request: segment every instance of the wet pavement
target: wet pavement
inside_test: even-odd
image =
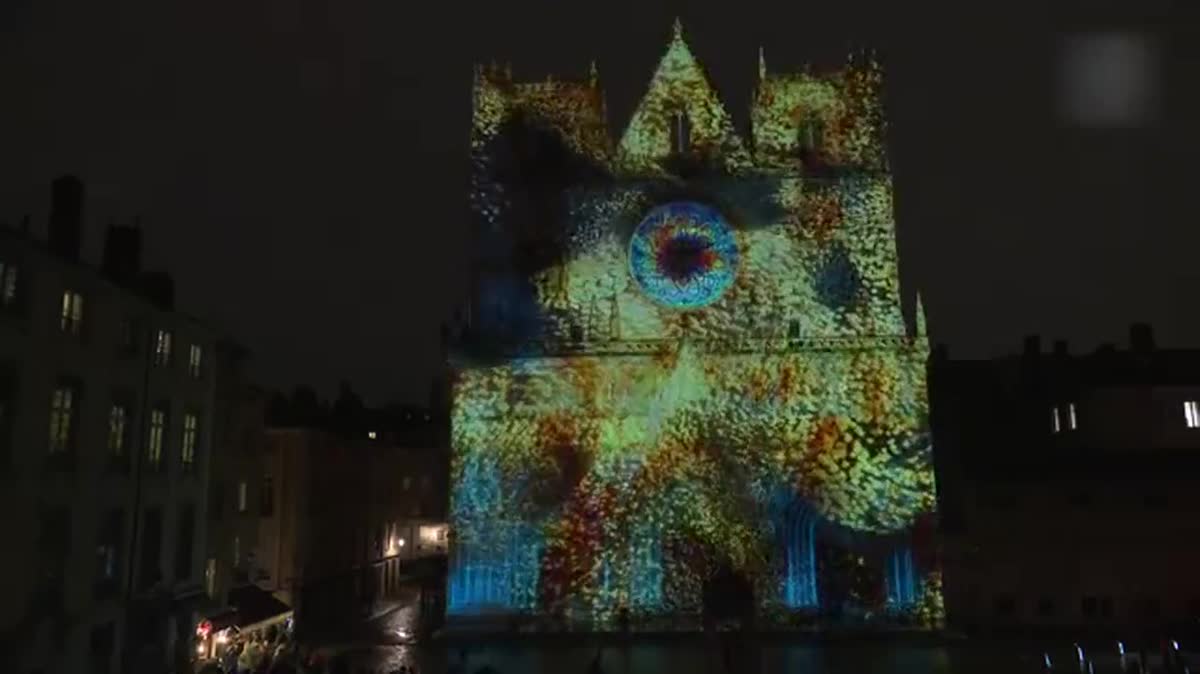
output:
[[[489,666],[498,674],[520,673],[537,674],[588,673],[599,653],[603,673],[612,674],[695,673],[700,674],[800,672],[807,674],[996,674],[1045,673],[1045,650],[1033,645],[973,642],[942,646],[907,645],[894,643],[770,644],[734,647],[727,654],[718,643],[699,640],[692,642],[638,642],[623,646],[556,645],[552,643],[493,644],[466,648],[466,667],[455,669],[470,674]],[[370,672],[389,672],[405,665],[419,672],[443,673],[462,662],[461,648],[436,644],[357,647],[349,650],[353,673],[363,668]],[[1088,674],[1117,674],[1125,671],[1116,653],[1100,652],[1086,654],[1091,667],[1080,668],[1077,655],[1069,644],[1049,649],[1055,671]],[[1150,656],[1151,671],[1159,671],[1158,657]]]
[[[357,642],[337,645],[335,651],[349,655],[352,674],[362,671],[385,674],[406,665],[420,673],[442,674],[452,670],[471,674],[490,666],[495,674],[588,674],[598,655],[605,674],[703,674],[791,672],[810,674],[995,674],[1046,673],[1045,658],[1049,654],[1054,672],[1089,673],[1087,663],[1081,669],[1073,643],[1045,645],[1032,642],[971,640],[945,644],[909,643],[901,641],[845,641],[830,643],[789,643],[779,640],[748,644],[726,639],[727,648],[715,638],[674,639],[634,638],[623,644],[600,646],[599,642],[576,638],[567,641],[551,638],[504,643],[491,639],[475,644],[429,642],[418,645],[413,641],[418,617],[415,598],[374,621]],[[1085,658],[1091,664],[1090,674],[1117,674],[1124,671],[1115,644],[1085,644]],[[1159,669],[1158,657],[1150,655],[1152,670]],[[1189,654],[1190,663],[1199,661],[1195,654]]]

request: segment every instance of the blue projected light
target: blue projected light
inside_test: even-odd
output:
[[[728,224],[718,211],[708,206],[693,202],[671,202],[655,208],[640,223],[630,241],[629,264],[631,274],[643,291],[659,304],[680,309],[692,309],[707,306],[720,298],[736,278],[739,260],[736,237]]]

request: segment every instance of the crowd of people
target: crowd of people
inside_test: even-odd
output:
[[[248,633],[236,633],[219,647],[214,660],[208,662],[201,669],[202,674],[212,673],[231,674],[291,674],[305,671],[299,668],[300,651],[292,640],[289,631],[272,626],[265,630]]]

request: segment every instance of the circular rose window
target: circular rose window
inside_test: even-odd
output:
[[[696,202],[672,202],[654,208],[639,224],[630,242],[629,261],[631,274],[643,291],[657,303],[674,308],[691,309],[706,306],[719,299],[735,280],[739,261],[736,239],[730,226],[716,209]]]

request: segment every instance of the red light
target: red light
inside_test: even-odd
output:
[[[209,634],[211,632],[212,626],[211,622],[207,620],[202,620],[197,626],[196,631],[199,636],[205,639]]]

